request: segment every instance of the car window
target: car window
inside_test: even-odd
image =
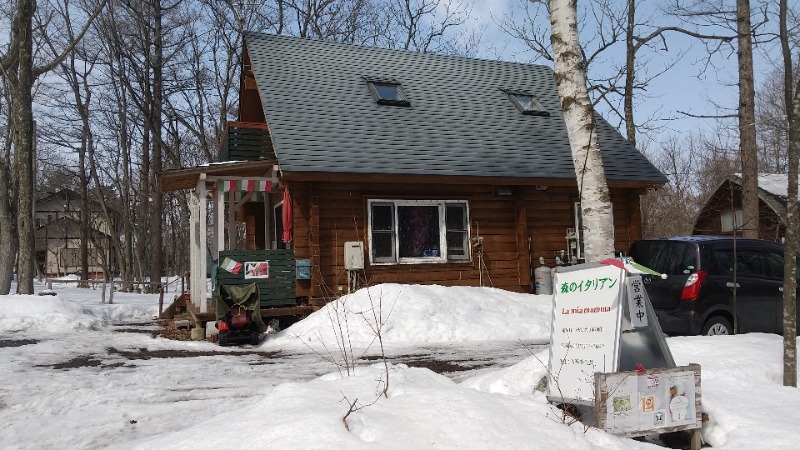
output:
[[[698,267],[696,250],[694,244],[672,241],[640,241],[635,243],[632,247],[629,255],[634,261],[658,272],[674,275],[679,274],[688,274],[694,271]]]
[[[784,261],[783,254],[773,251],[765,251],[765,264],[766,274],[769,276],[782,279],[784,270]]]
[[[734,259],[736,262],[736,268],[737,276],[764,276],[763,264],[758,251],[742,249],[736,251],[735,258],[733,249],[714,249],[714,264],[711,273],[715,275],[733,275],[734,269]]]

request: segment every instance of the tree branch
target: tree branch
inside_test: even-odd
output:
[[[45,73],[51,70],[62,63],[73,50],[77,44],[83,37],[90,27],[94,20],[100,13],[108,0],[101,0],[101,2],[89,18],[77,37],[69,44],[59,56],[48,64],[39,67],[33,68],[33,77],[36,78]]]

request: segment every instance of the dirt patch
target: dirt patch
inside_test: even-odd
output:
[[[179,329],[175,327],[174,321],[170,320],[163,323],[163,328],[157,335],[168,339],[180,341],[191,341],[191,329]]]
[[[32,339],[20,339],[18,340],[0,340],[0,348],[11,347],[20,347],[20,346],[36,344],[40,341]]]
[[[94,356],[85,355],[79,356],[65,362],[47,365],[39,365],[35,367],[47,367],[55,369],[70,369],[86,367],[98,367],[102,365],[102,360]]]
[[[474,369],[474,367],[468,367],[456,364],[449,361],[444,361],[429,359],[431,360],[425,360],[407,361],[405,364],[410,367],[417,367],[426,368],[434,372],[439,374],[466,371]]]
[[[109,354],[116,354],[130,360],[148,360],[152,358],[186,358],[208,356],[235,356],[256,355],[265,358],[275,358],[281,352],[264,352],[254,351],[232,352],[199,351],[179,350],[156,350],[140,349],[137,351],[126,351],[113,348],[108,349]]]
[[[191,341],[191,329],[180,329],[176,328],[173,320],[162,320],[158,322],[127,323],[114,325],[114,332],[127,333],[132,333],[149,334],[152,338],[161,337],[172,340],[181,341]],[[148,328],[133,328],[135,327],[150,327]],[[154,329],[156,326],[161,328]]]
[[[405,364],[410,367],[417,367],[426,368],[436,373],[441,374],[468,371],[485,367],[489,367],[494,365],[486,362],[476,362],[472,359],[454,360],[442,360],[426,357],[420,357],[420,355],[399,355],[385,358],[393,364]],[[370,361],[379,361],[384,358],[379,355],[368,355],[360,358],[361,360]]]
[[[164,330],[153,330],[133,328],[123,328],[121,329],[114,329],[113,332],[124,333],[133,333],[148,334],[154,338],[162,334]]]

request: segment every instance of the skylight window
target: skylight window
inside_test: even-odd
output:
[[[374,97],[377,103],[382,105],[403,106],[411,106],[405,95],[399,82],[392,80],[387,80],[367,79],[368,88]]]
[[[527,115],[550,116],[549,112],[544,108],[534,95],[527,92],[502,89],[502,91],[508,95],[509,99],[522,114]]]

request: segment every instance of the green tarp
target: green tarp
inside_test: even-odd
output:
[[[215,297],[216,318],[217,322],[224,320],[226,314],[233,306],[240,305],[253,314],[251,316],[253,321],[258,327],[259,333],[264,333],[267,328],[261,317],[259,292],[257,283],[252,283],[245,285],[221,285],[217,287],[217,291]]]

